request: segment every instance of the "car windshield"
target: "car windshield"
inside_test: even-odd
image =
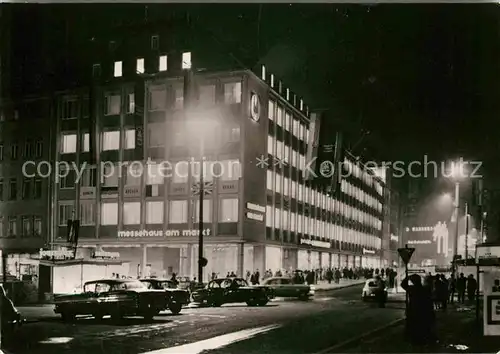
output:
[[[159,283],[159,287],[165,289],[173,289],[177,288],[175,284],[169,281],[164,281]]]

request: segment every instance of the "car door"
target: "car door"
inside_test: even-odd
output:
[[[283,293],[279,279],[270,279],[266,284],[272,291],[275,297],[282,297],[283,295]]]
[[[108,314],[110,310],[109,306],[110,302],[106,300],[109,296],[111,289],[111,285],[107,283],[96,283],[95,292],[94,296],[90,299],[89,303],[89,307],[91,311],[90,314],[97,314],[99,313],[104,314]]]
[[[281,278],[283,279],[279,279],[279,287],[283,297],[290,297],[299,296],[301,289],[302,291],[302,286],[297,284],[293,284],[293,282],[289,279]]]
[[[244,287],[248,286],[248,285],[245,280],[236,278],[232,280],[231,288],[231,292],[233,300],[233,302],[245,302],[249,299],[247,299],[248,295],[248,289],[243,291],[242,287]]]

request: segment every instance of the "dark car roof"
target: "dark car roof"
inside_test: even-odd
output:
[[[245,279],[237,277],[228,277],[226,278],[218,278],[211,281],[215,282],[220,283],[227,280],[232,280],[230,281],[237,280],[241,280],[246,281]]]
[[[100,283],[104,283],[113,284],[131,282],[135,282],[138,280],[130,279],[102,279],[100,280],[96,280],[85,282],[85,284]]]

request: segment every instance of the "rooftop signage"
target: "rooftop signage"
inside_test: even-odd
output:
[[[118,231],[117,237],[121,238],[130,238],[153,237],[170,237],[199,236],[199,230],[195,229],[185,229],[181,230],[145,230],[123,231]],[[207,228],[202,231],[202,236],[211,236],[211,229]]]
[[[74,251],[66,250],[46,250],[40,249],[39,252],[39,258],[42,259],[49,259],[60,260],[73,259],[74,257]]]
[[[412,245],[425,244],[430,244],[433,242],[430,240],[408,240],[407,243],[408,244]]]
[[[375,250],[371,250],[364,248],[363,249],[363,254],[374,254],[376,253]]]
[[[248,202],[246,205],[247,209],[255,211],[262,213],[264,213],[266,212],[266,208],[264,207],[263,206]]]

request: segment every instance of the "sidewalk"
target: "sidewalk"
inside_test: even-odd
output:
[[[487,337],[483,336],[482,314],[480,318],[481,323],[477,323],[475,317],[475,308],[470,308],[466,312],[463,307],[458,307],[450,306],[447,312],[439,311],[436,312],[437,318],[436,330],[439,341],[436,345],[427,347],[415,346],[411,345],[405,338],[404,328],[405,324],[403,320],[398,326],[396,326],[385,330],[372,337],[366,338],[346,348],[339,348],[339,352],[346,353],[445,353],[456,353],[460,352],[475,353],[497,353],[500,349],[500,342],[497,337]]]
[[[353,280],[349,279],[347,280],[341,279],[339,283],[337,284],[333,282],[329,284],[327,281],[320,281],[316,284],[314,286],[315,291],[318,292],[344,288],[362,284],[364,284],[366,280],[365,279],[361,279]]]

